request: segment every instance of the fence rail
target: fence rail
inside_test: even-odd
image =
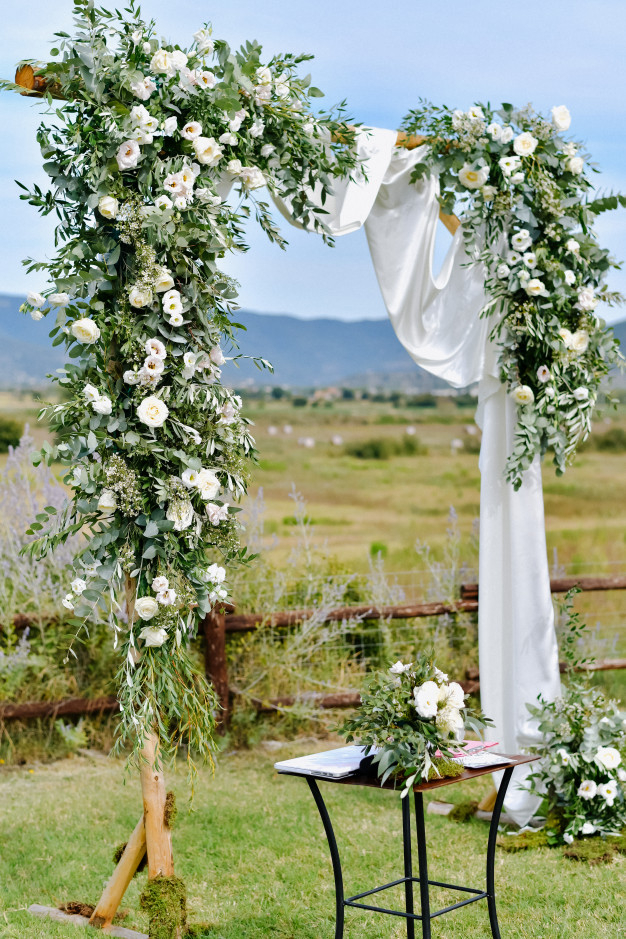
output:
[[[238,614],[232,604],[224,604],[205,618],[203,626],[206,676],[213,684],[223,709],[222,724],[228,724],[233,697],[243,697],[260,712],[274,712],[300,704],[310,704],[322,709],[357,707],[360,701],[359,691],[345,691],[332,693],[310,692],[270,699],[260,698],[230,686],[226,650],[226,634],[250,632],[260,628],[282,629],[303,623],[317,612],[313,609],[306,609],[260,613]],[[392,619],[414,619],[475,612],[479,609],[479,584],[471,583],[460,585],[460,600],[449,603],[427,602],[398,605],[365,605],[339,608],[325,612],[322,622],[327,623],[359,618],[363,620]],[[109,713],[120,707],[114,697],[101,697],[95,699],[73,698],[52,702],[0,703],[0,721]],[[626,590],[626,575],[560,577],[551,579],[551,593],[557,594],[565,593],[575,587],[587,592],[618,590]],[[584,668],[590,671],[626,669],[626,659],[616,658],[594,662]],[[461,683],[466,693],[475,694],[480,690],[480,676],[477,668],[470,668]],[[39,619],[26,615],[17,615],[13,625],[22,629]],[[561,662],[561,672],[566,666]]]

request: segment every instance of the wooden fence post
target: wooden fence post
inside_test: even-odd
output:
[[[229,684],[226,651],[226,627],[224,610],[213,609],[204,619],[205,653],[205,667],[206,677],[213,685],[222,708],[222,712],[218,721],[218,725],[222,730],[228,725],[230,714]]]

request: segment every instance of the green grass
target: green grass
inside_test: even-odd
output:
[[[215,778],[201,772],[193,815],[184,810],[186,791],[182,769],[170,774],[170,784],[177,791],[181,810],[173,833],[177,872],[188,884],[190,921],[206,923],[205,939],[332,939],[333,929],[333,882],[323,830],[305,782],[275,775],[272,765],[277,756],[262,749],[223,756]],[[95,903],[112,866],[112,851],[133,829],[140,811],[139,783],[132,773],[125,784],[120,763],[96,765],[78,758],[41,768],[0,773],[0,803],[2,807],[2,850],[0,854],[0,938],[80,937],[78,929],[33,918],[22,910],[33,902],[52,905],[74,899]],[[496,879],[502,935],[514,939],[622,939],[626,900],[618,884],[623,883],[625,860],[597,866],[568,861],[555,849],[540,849],[513,854],[497,853]],[[346,890],[353,894],[401,875],[402,862],[400,801],[395,793],[351,789],[323,784],[342,854]],[[487,825],[474,820],[459,825],[437,816],[427,816],[431,878],[478,887],[482,885]],[[489,934],[486,904],[477,903],[433,922],[435,939],[482,939]],[[393,939],[406,935],[401,921],[371,913],[347,910],[346,939]],[[140,874],[132,884],[123,904],[130,911],[124,925],[145,930],[145,918],[138,911],[138,897],[146,876]],[[445,795],[457,802],[482,797],[490,782],[450,786]],[[280,759],[311,750],[310,741],[281,748]],[[387,893],[385,900],[401,905],[401,891]],[[456,902],[442,891],[433,901]]]

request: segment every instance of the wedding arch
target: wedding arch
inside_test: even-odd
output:
[[[187,653],[201,618],[228,596],[227,567],[249,561],[238,541],[237,500],[245,492],[255,445],[239,398],[220,382],[224,340],[236,346],[236,284],[218,268],[227,251],[246,250],[243,225],[252,214],[272,241],[285,244],[260,193],[265,187],[288,220],[318,233],[327,241],[364,225],[385,303],[399,339],[419,364],[459,387],[480,382],[479,420],[484,429],[481,459],[480,657],[483,705],[504,745],[515,749],[538,739],[525,707],[541,693],[550,700],[559,692],[558,661],[545,548],[540,458],[549,449],[561,474],[589,427],[601,380],[619,356],[614,338],[594,312],[599,300],[616,301],[603,282],[613,262],[592,233],[594,216],[625,201],[620,197],[591,200],[582,150],[564,137],[570,120],[566,107],[555,107],[549,121],[527,109],[473,107],[464,112],[424,105],[408,115],[401,132],[353,127],[342,105],[333,112],[315,113],[311,102],[322,94],[297,69],[309,56],[281,55],[264,62],[260,45],[250,41],[236,52],[204,26],[188,50],[161,41],[131,0],[127,18],[76,0],[76,33],[57,33],[52,63],[22,63],[12,88],[45,98],[49,112],[37,135],[52,189],[25,189],[22,199],[59,218],[56,256],[47,263],[27,261],[29,272],[49,279],[51,287],[31,292],[23,309],[37,319],[52,317],[54,343],[66,345],[70,362],[57,378],[65,400],[44,410],[58,442],[44,445],[40,459],[64,463],[72,496],[62,513],[47,508],[31,526],[30,557],[35,561],[78,530],[88,534],[65,603],[78,635],[96,606],[107,616],[120,657],[118,749],[128,747],[141,776],[144,811],[90,920],[108,928],[130,880],[147,851],[149,882],[142,899],[151,917],[150,936],[180,936],[185,920],[184,885],[174,874],[170,818],[161,761],[185,741],[193,777],[193,752],[211,761],[217,700]],[[434,234],[440,218],[455,236],[440,275],[432,276]],[[508,810],[529,817],[528,796],[518,789]]]

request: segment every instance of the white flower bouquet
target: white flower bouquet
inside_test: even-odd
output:
[[[403,785],[403,797],[413,785],[436,777],[461,775],[462,769],[451,759],[467,729],[480,733],[490,720],[468,709],[465,692],[457,682],[449,682],[448,676],[439,670],[427,656],[420,655],[414,663],[403,664],[400,660],[384,672],[373,673],[360,697],[361,705],[356,715],[345,721],[339,732],[349,741],[356,741],[370,750],[377,749],[372,759],[382,783],[392,776]]]

